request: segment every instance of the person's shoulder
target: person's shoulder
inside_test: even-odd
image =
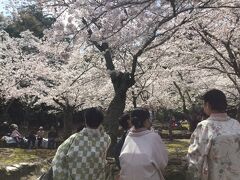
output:
[[[157,138],[157,139],[161,138],[159,134],[153,131],[150,131],[149,129],[148,134],[145,135],[152,137],[150,138]]]
[[[79,135],[78,133],[75,133],[71,135],[67,140],[71,140],[76,138],[80,136]]]
[[[240,124],[239,121],[233,118],[229,117],[229,119],[235,123]]]
[[[196,130],[195,128],[194,132],[203,131],[208,131],[209,127],[211,127],[213,123],[213,121],[211,121],[208,117],[207,119],[200,121],[197,125]]]
[[[235,126],[235,125],[240,127],[240,122],[237,120],[233,118],[229,117],[231,122],[233,122],[234,126]]]
[[[200,121],[197,126],[200,127],[206,126],[213,123],[212,122],[208,117],[207,119]]]

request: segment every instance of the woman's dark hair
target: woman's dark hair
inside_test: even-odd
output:
[[[227,106],[227,102],[225,94],[221,91],[216,89],[213,89],[209,91],[204,94],[203,97],[204,103],[209,103],[210,106],[212,110],[214,110],[220,112],[226,112]]]
[[[104,117],[102,112],[97,108],[88,108],[90,109],[86,109],[85,112],[85,122],[88,127],[94,129],[98,128],[99,126],[103,121]]]
[[[119,121],[119,125],[122,126],[123,129],[126,130],[129,128],[128,120],[130,120],[130,113],[127,112],[125,113],[121,116],[120,115]]]
[[[131,117],[130,115],[131,122],[134,126],[136,128],[140,128],[144,127],[144,124],[145,120],[149,119],[150,118],[150,114],[148,110],[144,108],[138,108],[134,109],[131,113]]]

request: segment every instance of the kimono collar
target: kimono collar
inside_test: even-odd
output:
[[[92,129],[87,127],[82,129],[82,133],[90,136],[100,136],[100,134],[101,134],[99,129],[98,128],[96,129]]]
[[[140,136],[151,133],[151,131],[145,128],[144,128],[139,131],[137,131],[133,128],[131,129],[130,130],[128,134],[130,136]]]
[[[226,114],[228,113],[212,113],[209,117],[210,120],[219,121],[225,121],[230,119],[230,117]]]

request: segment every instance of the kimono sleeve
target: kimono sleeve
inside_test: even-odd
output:
[[[55,155],[52,162],[53,174],[53,179],[56,180],[64,180],[68,179],[68,166],[66,160],[66,156],[70,146],[71,146],[73,139],[74,141],[75,135],[75,134],[71,136],[66,140],[59,146]]]
[[[188,176],[195,180],[201,179],[204,175],[203,165],[206,163],[209,150],[211,142],[211,137],[209,137],[208,132],[208,128],[207,126],[200,123],[199,123],[197,127],[193,133],[190,139],[190,144],[188,150],[187,156],[188,164]]]

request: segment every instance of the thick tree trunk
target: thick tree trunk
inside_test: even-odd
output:
[[[119,118],[122,114],[125,108],[126,98],[128,89],[131,87],[133,82],[131,82],[130,77],[128,73],[124,73],[120,72],[119,74],[112,74],[111,77],[114,88],[115,93],[114,97],[109,106],[107,112],[105,120],[105,125],[107,133],[110,135],[111,139],[112,142],[108,152],[109,155],[112,155],[113,146],[115,145],[117,141],[118,127],[119,125],[118,120]]]
[[[119,125],[118,120],[119,118],[122,114],[125,108],[126,95],[126,91],[124,92],[120,92],[116,94],[115,95],[108,108],[105,120],[106,122],[106,130],[109,135],[110,135],[111,139],[111,145],[109,149],[109,155],[112,155],[113,146],[116,144],[117,140],[118,129]]]
[[[65,140],[66,139],[72,134],[72,130],[73,114],[73,109],[71,107],[67,107],[65,108],[63,114],[64,112],[64,132],[63,136]]]

